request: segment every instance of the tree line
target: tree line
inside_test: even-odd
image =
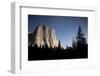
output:
[[[69,59],[84,58],[88,58],[88,46],[85,36],[84,38],[84,33],[82,31],[81,27],[79,26],[76,38],[72,40],[72,47],[66,46],[66,49],[65,49],[61,47],[61,43],[59,39],[58,47],[50,48],[49,48],[47,44],[44,45],[40,47],[36,46],[38,45],[36,43],[33,47],[32,45],[28,46],[28,60],[43,60],[58,59]]]

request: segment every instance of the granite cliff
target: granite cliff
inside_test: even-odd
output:
[[[42,47],[43,46],[48,45],[48,47],[52,47],[53,48],[58,46],[58,40],[56,36],[55,30],[52,28],[48,26],[44,25],[38,25],[32,33],[28,33],[28,45],[30,45],[34,46],[36,43],[38,47]]]

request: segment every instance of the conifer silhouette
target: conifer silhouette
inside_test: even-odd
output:
[[[77,40],[77,44],[86,44],[86,38],[84,37],[84,33],[82,31],[81,26],[79,26],[76,39]]]
[[[61,49],[61,43],[59,39],[58,48]]]

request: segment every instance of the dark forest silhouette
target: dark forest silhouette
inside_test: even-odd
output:
[[[59,39],[58,47],[50,48],[49,48],[47,44],[44,45],[40,47],[36,46],[38,45],[36,43],[33,47],[32,45],[28,46],[28,59],[29,61],[34,60],[45,60],[60,59],[69,59],[84,58],[88,58],[88,46],[85,36],[84,38],[84,33],[82,31],[81,27],[79,26],[76,38],[74,39],[73,37],[72,43],[72,47],[66,46],[66,49],[62,48],[61,45],[60,41]]]

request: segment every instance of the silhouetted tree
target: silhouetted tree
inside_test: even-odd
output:
[[[58,48],[61,49],[61,44],[59,39]]]
[[[81,27],[79,26],[76,39],[77,40],[77,44],[86,44],[86,40],[84,36],[84,32],[83,34]]]
[[[66,47],[66,51],[68,48],[68,44]]]
[[[42,44],[42,48],[45,48],[44,44],[43,46]]]
[[[80,57],[85,58],[83,57],[87,58],[88,56],[88,47],[86,46],[88,46],[86,42],[86,38],[84,37],[84,33],[82,31],[81,27],[79,26],[76,39],[77,45],[76,50],[77,48],[76,53],[76,57]]]
[[[75,49],[76,47],[76,43],[73,37],[72,48]]]
[[[45,47],[46,48],[48,48],[48,44],[46,42]]]
[[[38,48],[38,45],[36,44],[34,44],[34,48]]]

